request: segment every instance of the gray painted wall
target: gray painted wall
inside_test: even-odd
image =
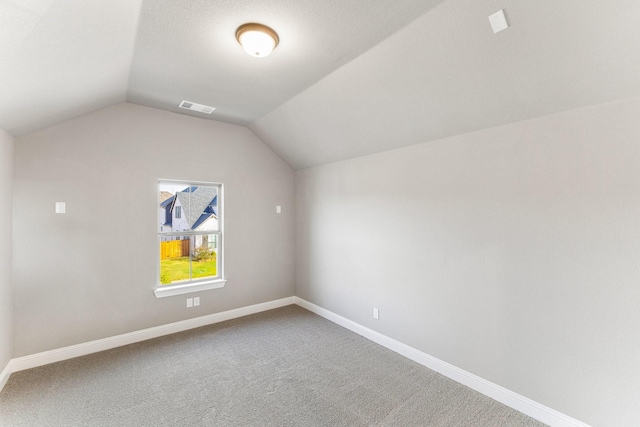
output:
[[[640,203],[640,100],[630,100],[565,113],[296,172],[296,267],[298,296],[591,425],[636,426],[640,415]],[[380,308],[380,321],[372,318],[372,307]]]
[[[3,200],[0,204],[0,372],[6,367],[13,354],[13,311],[12,288],[12,185],[14,162],[14,145],[12,137],[0,128],[0,200]]]
[[[15,144],[14,245],[15,357],[26,355],[186,319],[294,295],[294,171],[246,128],[128,104],[119,105],[17,139]],[[188,295],[201,297],[201,307],[186,309],[186,296],[156,299],[153,293],[157,275],[157,178],[223,182],[225,186],[225,265],[228,282],[225,288]],[[53,213],[56,200],[66,202],[67,214]],[[283,206],[282,214],[275,214],[275,205]]]

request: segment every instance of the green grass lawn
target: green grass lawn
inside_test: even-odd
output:
[[[161,284],[164,285],[186,280],[190,280],[189,269],[189,257],[183,257],[171,259],[161,260]],[[192,263],[192,274],[191,278],[196,279],[216,275],[217,269],[216,260],[198,262],[194,261]]]

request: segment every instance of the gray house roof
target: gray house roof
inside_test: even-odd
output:
[[[206,213],[207,218],[213,214],[212,209],[208,208],[216,201],[217,193],[217,188],[203,186],[205,187],[191,187],[182,192],[176,194],[177,199],[179,200],[184,214],[190,228],[194,229],[204,221],[200,218]]]

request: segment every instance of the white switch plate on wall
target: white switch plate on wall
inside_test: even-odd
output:
[[[489,18],[494,34],[495,34],[508,28],[509,26],[503,9],[489,16]]]

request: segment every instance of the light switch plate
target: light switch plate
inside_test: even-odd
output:
[[[491,24],[494,34],[509,28],[509,24],[508,23],[503,9],[489,16],[489,20]]]

